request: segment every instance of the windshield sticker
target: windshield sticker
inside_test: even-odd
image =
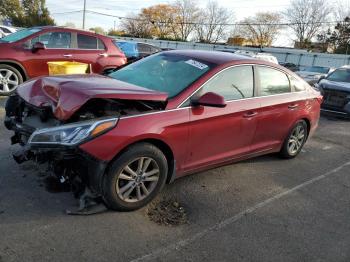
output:
[[[200,62],[190,59],[191,60],[186,60],[188,61],[184,62],[195,67],[201,70],[208,68],[208,66]]]

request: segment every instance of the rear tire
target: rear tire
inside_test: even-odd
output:
[[[299,154],[303,147],[307,139],[308,135],[308,131],[307,124],[304,120],[299,120],[293,127],[286,138],[281,149],[280,153],[280,157],[288,159],[296,157]]]
[[[7,96],[13,93],[16,89],[19,84],[23,83],[23,77],[19,71],[14,67],[9,65],[4,64],[0,64],[0,95],[4,95]]]
[[[132,211],[143,207],[151,201],[161,190],[163,188],[166,181],[168,170],[167,160],[162,151],[152,144],[146,143],[139,143],[131,146],[114,161],[104,177],[103,182],[103,198],[107,206],[111,209],[121,211]]]

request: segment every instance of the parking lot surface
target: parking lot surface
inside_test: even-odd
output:
[[[322,117],[318,131],[307,143],[302,152],[295,160],[282,160],[273,155],[261,157],[179,179],[164,189],[160,197],[177,199],[185,208],[190,223],[179,226],[160,226],[149,220],[144,209],[128,213],[110,212],[89,216],[68,216],[63,211],[76,206],[77,202],[70,193],[48,193],[41,182],[45,170],[32,163],[16,164],[12,159],[11,153],[14,149],[9,146],[10,134],[1,123],[0,134],[0,261],[188,261],[350,261],[350,121]],[[0,98],[0,122],[4,121],[4,99]]]

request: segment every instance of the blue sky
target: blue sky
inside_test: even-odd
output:
[[[251,16],[258,12],[269,11],[283,11],[288,5],[290,0],[217,0],[220,5],[225,7],[233,12],[235,17],[235,21],[238,21],[246,17]],[[105,13],[118,16],[126,16],[131,13],[138,13],[142,8],[161,3],[171,3],[171,1],[153,0],[102,0],[98,1],[94,0],[87,0],[87,9],[93,11]],[[53,17],[58,25],[63,25],[67,22],[72,22],[78,27],[82,27],[82,12],[63,14],[65,12],[78,11],[83,9],[83,0],[47,0],[47,5]],[[86,16],[86,28],[100,26],[107,30],[113,27],[115,22],[118,27],[119,19],[98,15],[88,13]],[[292,41],[292,38],[289,32],[283,32],[277,40],[275,44],[278,45],[290,45]],[[336,3],[339,1],[349,6],[349,0],[335,0],[331,3]],[[198,5],[203,7],[206,5],[206,1],[198,0]]]

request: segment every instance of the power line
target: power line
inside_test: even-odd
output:
[[[199,25],[206,25],[227,26],[241,26],[245,25],[260,26],[266,25],[267,26],[271,25],[282,26],[288,26],[304,24],[324,24],[329,25],[336,24],[341,22],[343,21],[323,21],[312,23],[306,22],[304,23],[300,22],[290,23],[286,22],[280,23],[247,23],[243,22],[231,23],[216,23],[210,24],[206,23],[190,22],[184,22],[182,23],[170,21],[167,22],[163,21],[157,21],[157,23],[164,24],[178,24]],[[100,15],[121,19],[131,20],[134,21],[155,23],[155,21],[151,21],[147,19],[135,18],[120,16],[104,13],[90,10],[86,10],[87,13]]]
[[[62,12],[50,13],[53,15],[61,15],[65,14],[78,13],[84,11],[82,10],[77,10],[73,11],[70,11]]]

